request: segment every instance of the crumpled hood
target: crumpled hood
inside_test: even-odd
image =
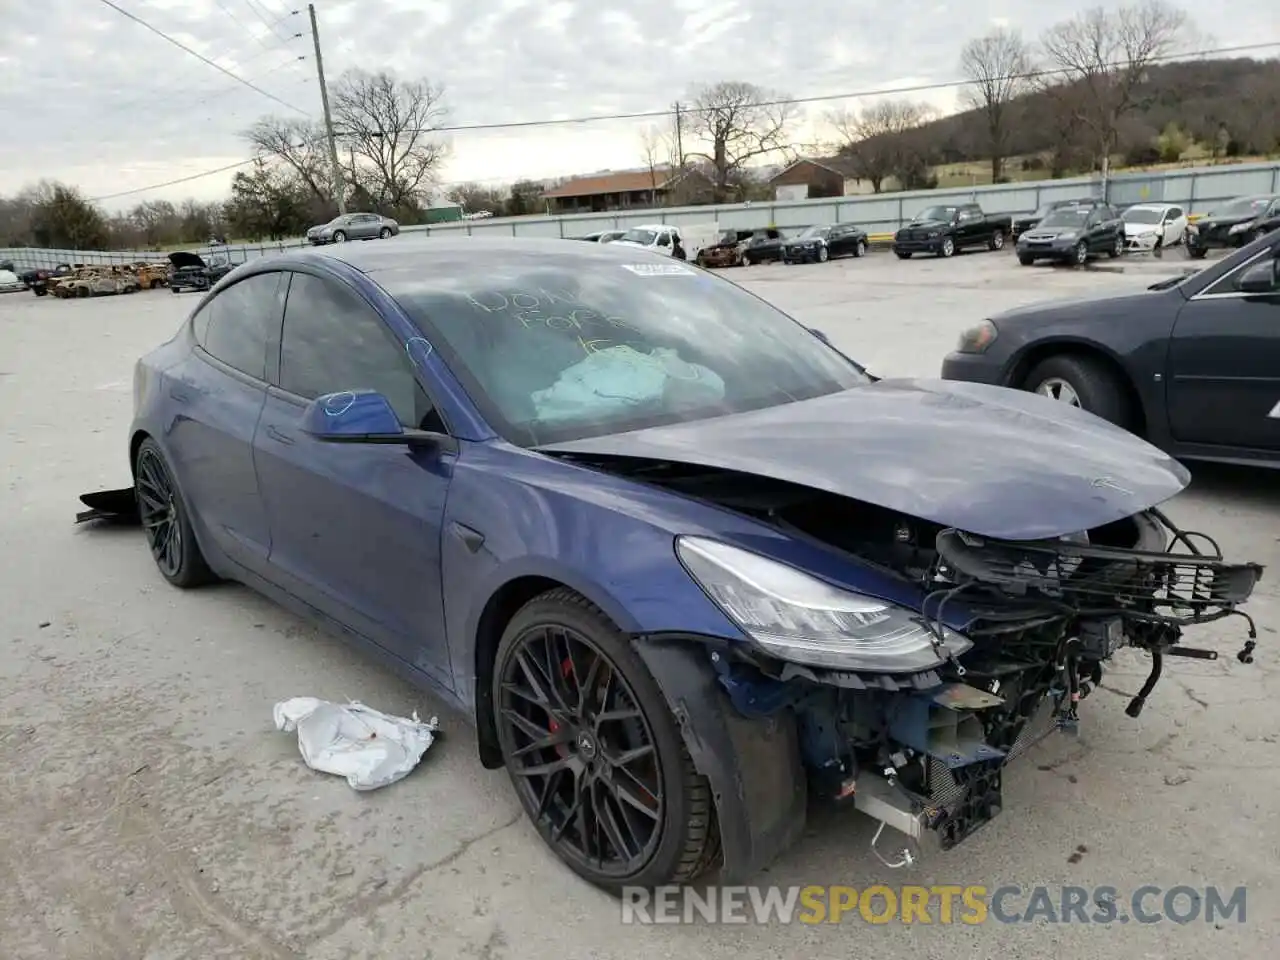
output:
[[[1124,226],[1125,234],[1130,237],[1141,236],[1147,234],[1159,234],[1161,227],[1157,224],[1129,222],[1125,221]]]
[[[541,450],[674,461],[774,478],[853,498],[912,516],[987,537],[1023,540],[1062,536],[1122,519],[1174,496],[1190,482],[1188,470],[1160,450],[1110,423],[1067,405],[1023,391],[952,381],[884,380],[832,395],[729,416],[544,446]]]

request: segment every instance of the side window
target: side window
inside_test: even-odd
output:
[[[223,363],[255,378],[265,381],[266,351],[274,326],[279,321],[280,293],[282,273],[274,272],[249,277],[223,290],[203,306],[194,323],[197,340],[206,352]]]
[[[1245,263],[1204,291],[1203,295],[1211,295],[1241,293],[1239,285],[1246,272],[1260,265],[1270,265],[1273,276],[1277,277],[1277,288],[1280,288],[1280,255],[1273,250],[1255,258]]]
[[[294,272],[285,307],[280,363],[280,388],[307,399],[342,390],[374,389],[386,396],[404,426],[442,431],[442,423],[415,377],[406,351],[368,304],[344,286],[306,274]]]
[[[663,232],[658,235],[657,244],[659,246],[666,247],[671,246],[671,236],[668,232]]]
[[[1171,221],[1179,219],[1184,215],[1180,207],[1171,207],[1167,212],[1166,219]]]

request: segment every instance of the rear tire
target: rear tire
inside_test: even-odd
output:
[[[333,233],[332,237],[332,241],[336,243],[341,243],[346,242],[347,236],[344,231],[338,230]]]
[[[1086,241],[1082,240],[1076,244],[1073,253],[1073,261],[1076,266],[1084,266],[1088,260],[1088,247]]]
[[[867,245],[865,240],[859,240],[855,246],[853,253],[853,257],[860,258],[866,255],[867,251]]]
[[[505,629],[496,654],[492,691],[499,745],[516,793],[540,837],[572,870],[594,885],[618,896],[626,885],[649,888],[692,880],[717,863],[721,851],[710,784],[695,769],[676,721],[658,685],[625,636],[602,611],[571,590],[559,588],[535,598],[517,612]],[[571,796],[588,798],[602,837],[609,829],[620,838],[616,782],[653,814],[626,809],[626,838],[644,851],[623,864],[619,858],[598,862],[582,854],[592,833],[582,819],[564,823]],[[649,749],[615,781],[621,752],[635,755],[647,745]],[[530,745],[555,738],[563,734],[561,742],[534,749]],[[612,705],[604,702],[600,692],[615,694]],[[535,682],[543,690],[540,698],[532,697]],[[617,719],[619,713],[633,713],[635,718]],[[579,682],[594,677],[583,692]],[[606,711],[616,718],[599,720]],[[555,663],[549,674],[543,665]]]
[[[1111,247],[1108,251],[1108,256],[1112,259],[1116,259],[1122,256],[1124,251],[1124,239],[1122,235],[1117,235]]]
[[[993,251],[999,251],[1004,247],[1005,241],[1005,236],[1003,231],[996,231],[989,242],[989,248]]]
[[[160,573],[169,583],[181,588],[190,588],[215,582],[217,578],[207,564],[193,532],[186,505],[173,474],[158,444],[148,436],[140,445],[134,462],[135,494],[148,544]]]
[[[1022,386],[1030,392],[1043,393],[1044,384],[1060,381],[1068,385],[1079,401],[1079,407],[1128,430],[1133,422],[1133,413],[1123,384],[1103,363],[1091,357],[1060,354],[1044,359],[1030,371]]]

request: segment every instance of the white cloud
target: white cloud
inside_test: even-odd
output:
[[[1051,7],[1018,0],[936,4],[921,16],[902,16],[899,8],[825,0],[786,4],[773,0],[668,0],[572,2],[565,0],[316,0],[326,69],[331,79],[349,67],[387,70],[444,84],[455,125],[663,110],[698,84],[742,78],[798,97],[864,91],[956,79],[961,43],[997,22],[1034,36],[1055,20],[1094,4],[1097,0],[1065,0]],[[231,164],[248,156],[239,133],[261,114],[289,112],[104,5],[87,0],[7,3],[0,38],[0,88],[17,92],[0,107],[0,194],[44,176],[76,183],[92,197],[117,193]],[[118,5],[307,114],[320,112],[305,4],[287,0],[114,0]],[[444,179],[498,181],[640,165],[639,131],[655,121],[620,121],[503,131],[457,132]],[[1273,0],[1234,0],[1230,17],[1212,24],[1217,45],[1246,44],[1275,36]],[[155,197],[224,196],[230,171],[119,202]],[[954,90],[918,95],[943,109],[954,108]],[[1186,2],[1191,17],[1205,20],[1204,7]],[[815,117],[834,102],[807,108]]]

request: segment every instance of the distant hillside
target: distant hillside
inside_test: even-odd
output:
[[[1153,66],[1139,92],[1140,103],[1120,124],[1117,162],[1133,165],[1201,159],[1210,156],[1269,156],[1280,152],[1280,61],[1243,58],[1172,63]],[[1072,135],[1055,122],[1054,102],[1043,92],[1019,98],[1009,154],[1016,159],[1005,172],[1010,179],[1022,179],[1031,169],[1048,170],[1059,176],[1085,171],[1094,163],[1086,138],[1079,130]],[[930,123],[918,132],[936,165],[958,164],[989,159],[984,118],[979,111],[971,110]]]

